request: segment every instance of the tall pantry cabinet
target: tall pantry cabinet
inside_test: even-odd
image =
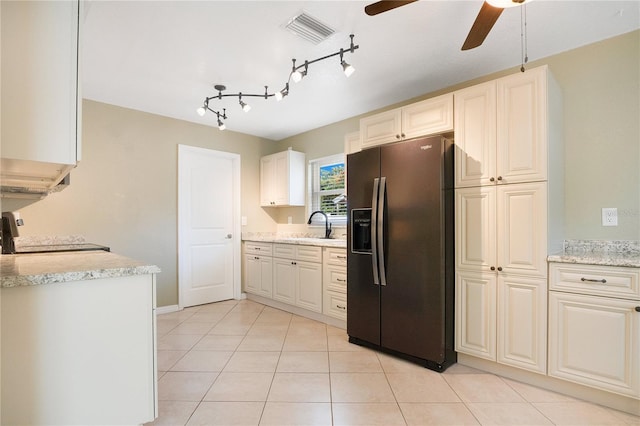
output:
[[[563,152],[561,122],[562,106],[560,92],[547,67],[543,66],[454,92],[456,212],[456,351],[546,375],[547,307],[547,253],[562,249],[563,233]]]

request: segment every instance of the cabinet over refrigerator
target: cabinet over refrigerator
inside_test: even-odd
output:
[[[457,360],[453,347],[454,268],[453,173],[453,141],[440,136],[435,136],[391,144],[364,150],[347,156],[348,230],[347,294],[349,306],[347,329],[350,342],[365,345],[401,356],[437,371],[442,371]]]

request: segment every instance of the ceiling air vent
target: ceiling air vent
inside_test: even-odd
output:
[[[303,12],[288,21],[286,27],[287,29],[302,38],[314,44],[318,44],[326,39],[336,32],[335,30],[322,23],[315,18]]]

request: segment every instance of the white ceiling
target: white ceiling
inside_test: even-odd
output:
[[[210,101],[213,109],[227,108],[226,129],[277,140],[396,103],[509,67],[519,67],[521,59],[520,8],[506,8],[482,46],[465,52],[460,49],[483,1],[419,1],[373,17],[364,14],[364,6],[374,1],[90,1],[85,4],[82,58],[83,97],[89,99],[216,127],[215,115],[197,116],[196,111],[206,97],[216,94],[213,84],[226,84],[228,93],[263,93],[265,85],[279,90],[288,79],[292,57],[301,62],[318,58],[349,46],[349,34],[353,33],[360,48],[344,58],[357,69],[349,79],[343,75],[337,57],[310,65],[308,76],[298,84],[292,83],[290,95],[278,103],[274,99],[244,98],[253,108],[248,114],[241,111],[236,97]],[[640,1],[562,1],[536,0],[527,6],[528,57],[531,61],[640,28]],[[336,30],[330,38],[315,46],[283,29],[288,20],[303,10]]]

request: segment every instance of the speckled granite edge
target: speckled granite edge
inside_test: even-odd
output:
[[[149,265],[147,266],[142,266],[85,271],[77,271],[58,273],[51,273],[31,275],[0,277],[1,287],[6,288],[25,286],[62,283],[66,282],[88,280],[150,274],[162,272],[156,265]]]
[[[346,239],[342,239],[338,238],[334,239],[325,239],[316,234],[304,233],[242,233],[242,241],[269,242],[302,245],[307,245],[325,247],[329,247],[346,248]]]
[[[564,245],[564,252],[551,255],[547,258],[548,262],[583,264],[624,267],[632,267],[636,268],[640,267],[640,242],[620,240],[615,241],[595,240],[565,240]]]
[[[25,246],[39,246],[43,245],[47,246],[52,245],[63,245],[84,243],[86,242],[84,237],[79,235],[67,235],[65,236],[23,236],[14,238],[14,243],[17,248]]]
[[[162,271],[157,266],[105,251],[89,251],[85,252],[67,252],[0,255],[0,286],[4,288],[68,282],[72,281],[122,277],[158,273]]]

